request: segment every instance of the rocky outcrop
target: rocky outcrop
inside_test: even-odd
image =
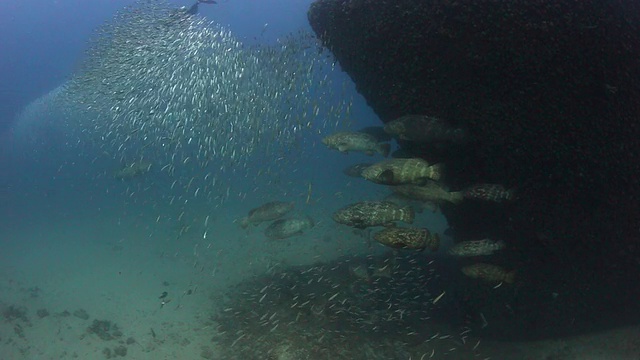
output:
[[[462,280],[457,312],[475,319],[480,312],[493,320],[486,333],[498,337],[541,337],[587,330],[640,319],[638,275],[640,271],[640,5],[636,2],[617,0],[511,0],[320,0],[313,3],[307,15],[314,31],[356,83],[357,88],[384,123],[405,114],[425,114],[440,117],[469,130],[474,139],[464,148],[439,149],[402,143],[403,148],[429,160],[446,162],[448,185],[456,190],[475,183],[497,183],[518,189],[519,200],[506,206],[470,202],[443,210],[458,238],[489,236],[506,240],[512,251],[493,261],[519,270],[518,290],[485,292]]]

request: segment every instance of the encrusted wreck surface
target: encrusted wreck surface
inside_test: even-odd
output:
[[[424,114],[440,117],[469,130],[474,140],[464,148],[446,150],[402,143],[404,149],[432,161],[444,161],[447,166],[447,183],[454,190],[476,183],[496,183],[518,189],[519,200],[507,206],[469,202],[443,209],[458,239],[488,236],[507,240],[512,250],[494,261],[519,270],[518,290],[507,293],[480,290],[472,282],[461,287],[460,299],[474,295],[456,305],[462,315],[476,318],[481,312],[493,322],[485,331],[498,337],[541,337],[589,330],[639,320],[640,218],[640,3],[617,0],[524,0],[504,1],[478,0],[320,0],[311,5],[308,16],[314,31],[330,50],[384,123],[406,114]]]

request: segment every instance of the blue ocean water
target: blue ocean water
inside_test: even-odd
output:
[[[135,1],[109,1],[88,3],[83,1],[58,1],[43,3],[8,2],[0,4],[3,18],[0,34],[3,57],[0,69],[2,104],[0,111],[0,132],[4,142],[2,161],[7,163],[2,177],[15,186],[14,181],[33,169],[18,169],[32,165],[21,157],[31,153],[38,172],[49,170],[47,178],[55,178],[54,172],[68,160],[65,155],[76,156],[77,150],[69,151],[68,144],[79,140],[65,137],[65,131],[55,124],[59,121],[43,114],[22,117],[24,122],[39,124],[28,131],[27,137],[37,138],[35,146],[31,148],[15,134],[23,111],[40,98],[62,85],[70,78],[85,56],[89,41],[101,25],[110,21],[117,12],[135,4]],[[251,1],[221,1],[217,4],[202,4],[199,8],[202,17],[228,28],[239,41],[248,46],[263,44],[272,45],[288,34],[311,31],[305,15],[311,1],[277,1],[273,2]],[[337,87],[353,100],[353,119],[357,119],[357,126],[379,125],[377,117],[358,94],[346,74],[334,70],[331,75]],[[188,3],[172,1],[171,5],[176,7],[192,5]],[[37,188],[56,187],[45,180]],[[43,176],[26,176],[35,181],[42,180]],[[20,191],[13,191],[6,197],[19,196]],[[10,211],[6,219],[15,216],[16,211]],[[46,155],[54,157],[53,161],[44,159]],[[342,161],[347,158],[336,157]],[[341,164],[349,164],[349,160]]]
[[[340,208],[360,201],[384,199],[391,192],[385,187],[342,174],[352,164],[377,162],[384,158],[352,151],[347,155],[326,147],[320,139],[336,132],[382,125],[328,51],[315,43],[305,14],[312,0],[221,0],[216,4],[199,4],[199,14],[189,17],[179,8],[193,3],[172,1],[157,8],[140,7],[155,1],[59,1],[45,2],[3,1],[0,5],[0,289],[0,359],[94,359],[122,357],[137,359],[518,359],[581,358],[594,351],[592,338],[521,344],[487,343],[476,332],[492,323],[482,315],[471,319],[450,310],[458,305],[452,273],[459,274],[456,261],[446,254],[451,245],[446,222],[437,208],[417,208],[414,225],[441,236],[440,252],[393,250],[372,240],[373,231],[336,224],[331,215]],[[293,216],[313,219],[313,226],[289,238],[274,240],[264,234],[272,219],[242,229],[239,225],[251,210],[271,201],[294,202]],[[597,340],[615,342],[616,333]],[[490,291],[512,291],[505,284]]]

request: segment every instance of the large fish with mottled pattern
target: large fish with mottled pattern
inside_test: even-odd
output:
[[[481,256],[492,255],[496,251],[501,250],[505,248],[505,243],[502,241],[496,241],[489,239],[483,239],[481,240],[464,241],[457,244],[449,250],[449,254],[460,257]]]
[[[427,228],[416,228],[412,227],[408,228],[400,227],[388,227],[374,234],[374,239],[382,244],[393,248],[397,248],[421,250],[428,248],[432,251],[436,251],[439,247],[440,241],[438,234],[432,234]]]
[[[464,190],[464,197],[466,198],[485,201],[494,202],[508,202],[516,200],[516,193],[514,189],[507,190],[503,185],[497,184],[476,184]]]
[[[248,216],[245,217],[239,220],[240,226],[245,229],[250,224],[256,226],[263,222],[275,220],[285,215],[294,208],[294,203],[290,202],[272,201],[274,202],[269,202],[262,205],[249,211]]]
[[[369,134],[358,132],[338,132],[322,139],[322,143],[331,149],[335,149],[343,153],[347,153],[350,151],[359,151],[371,156],[375,153],[378,153],[385,157],[387,157],[390,151],[390,145],[386,143],[380,143],[376,137]]]
[[[414,209],[415,213],[422,213],[426,210],[434,213],[439,211],[439,205],[433,202],[417,200],[397,193],[391,193],[383,198],[382,200],[392,202],[398,205],[403,207],[408,206]]]
[[[375,183],[387,185],[398,185],[409,184],[420,185],[425,184],[430,180],[438,180],[442,177],[443,169],[441,164],[429,164],[426,160],[418,158],[403,159],[398,158],[386,160],[373,164],[362,171],[362,176],[366,179]]]
[[[358,228],[364,228],[374,226],[389,226],[393,225],[395,221],[402,221],[406,223],[412,223],[415,216],[414,210],[409,207],[402,207],[387,201],[364,201],[349,205],[337,211],[333,214],[333,218],[336,222]]]
[[[265,235],[271,239],[283,239],[302,234],[306,230],[311,228],[316,224],[310,216],[298,216],[300,217],[295,217],[276,220],[265,229]]]
[[[472,265],[466,266],[461,269],[462,273],[470,278],[479,279],[493,283],[498,283],[502,282],[511,284],[514,283],[516,274],[515,270],[510,271],[496,265],[483,263],[477,263]]]
[[[439,184],[433,181],[427,181],[423,186],[415,185],[401,185],[392,187],[393,192],[409,198],[425,202],[440,204],[444,202],[448,202],[454,204],[460,203],[464,197],[462,192],[452,192],[448,191]]]

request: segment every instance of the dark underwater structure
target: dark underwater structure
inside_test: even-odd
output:
[[[442,209],[458,241],[478,236],[504,239],[513,250],[498,259],[499,263],[518,270],[518,284],[510,291],[481,287],[468,280],[455,288],[457,302],[449,302],[449,310],[463,321],[481,316],[490,322],[483,336],[498,339],[532,339],[573,334],[640,322],[640,91],[640,3],[620,0],[512,0],[317,0],[307,14],[314,31],[353,80],[374,111],[385,123],[406,114],[423,114],[442,118],[468,130],[473,139],[463,146],[445,149],[400,141],[401,150],[447,166],[447,183],[454,191],[476,183],[498,183],[518,190],[518,201],[501,205],[470,201]]]

